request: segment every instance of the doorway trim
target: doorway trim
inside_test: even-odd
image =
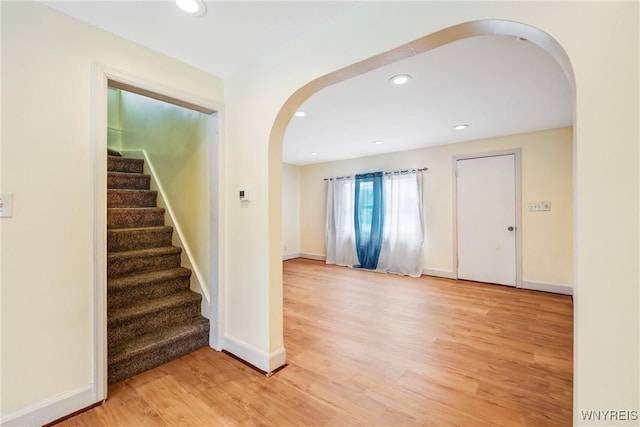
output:
[[[474,159],[510,155],[514,155],[515,169],[515,226],[516,276],[515,288],[522,288],[522,233],[521,220],[522,214],[521,209],[522,205],[521,190],[521,148],[510,149],[473,154],[455,155],[452,159],[452,182],[453,208],[452,212],[453,216],[453,240],[452,244],[453,250],[453,278],[458,280],[458,217],[457,194],[457,164],[458,160]]]
[[[92,219],[93,228],[92,239],[93,279],[93,374],[94,402],[106,401],[108,391],[107,324],[107,235],[106,231],[107,217],[107,142],[108,86],[117,87],[128,91],[201,112],[209,115],[211,123],[209,170],[211,203],[210,210],[211,229],[210,244],[210,274],[208,286],[210,301],[210,320],[214,325],[210,328],[209,345],[218,351],[222,350],[224,323],[224,250],[224,213],[223,204],[219,202],[224,199],[224,105],[218,102],[122,72],[95,61],[92,65],[91,90],[90,143]]]

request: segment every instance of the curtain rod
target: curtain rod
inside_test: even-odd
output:
[[[401,170],[395,171],[383,172],[385,176],[386,175],[397,174],[409,172],[414,170],[420,172],[428,170],[428,169],[429,168],[425,167],[423,168],[411,169]],[[340,180],[339,179],[351,178],[353,176],[337,176],[339,177],[327,178],[323,178],[324,182],[332,179]]]

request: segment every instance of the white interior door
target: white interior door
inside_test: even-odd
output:
[[[462,279],[513,286],[516,286],[516,187],[515,154],[459,160],[455,163],[457,167],[457,230],[458,278]]]

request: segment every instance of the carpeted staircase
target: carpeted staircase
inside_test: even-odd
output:
[[[156,207],[157,191],[150,191],[150,176],[143,174],[144,160],[120,157],[119,153],[109,150],[108,163],[108,196],[107,229],[108,261],[107,266],[108,288],[108,383],[118,382],[208,345],[209,321],[201,315],[201,295],[189,289],[191,271],[180,266],[180,248],[171,245],[172,228],[164,225],[164,209]]]

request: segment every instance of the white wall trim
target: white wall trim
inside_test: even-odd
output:
[[[326,261],[326,255],[317,254],[307,253],[300,253],[299,256],[301,258],[309,259],[313,260]]]
[[[140,153],[143,157],[145,161],[145,166],[148,167],[154,185],[157,189],[160,198],[159,203],[166,209],[167,217],[166,219],[175,230],[173,243],[184,249],[183,254],[184,254],[183,261],[186,267],[193,270],[195,278],[192,283],[203,296],[206,301],[206,311],[202,310],[205,317],[209,317],[210,307],[210,292],[208,288],[208,282],[204,277],[199,266],[195,263],[193,253],[189,245],[184,237],[184,233],[180,224],[177,220],[173,209],[162,184],[157,178],[157,173],[152,161],[144,149],[121,149],[120,152],[133,154]]]
[[[221,351],[223,346],[224,326],[224,312],[225,290],[223,285],[225,274],[225,251],[221,249],[225,239],[224,218],[225,204],[221,202],[225,197],[224,161],[225,157],[224,148],[224,108],[220,105],[218,111],[211,115],[213,133],[211,137],[209,186],[211,190],[210,201],[210,239],[211,243],[210,252],[210,319],[216,319],[216,324],[210,326],[209,343],[212,348]]]
[[[532,281],[522,281],[522,288],[524,289],[547,292],[573,296],[573,286],[564,284],[549,283]]]
[[[93,403],[106,399],[108,390],[107,375],[107,242],[107,164],[108,86],[107,69],[98,64],[94,64],[92,72],[90,125],[91,129],[90,154],[92,163],[91,172],[92,187],[91,191],[93,232],[92,236],[93,244],[93,346],[94,350],[93,361],[94,398]],[[70,413],[89,405],[80,405],[69,410]]]
[[[270,354],[269,359],[269,366],[270,368],[268,372],[271,373],[277,369],[284,366],[286,363],[286,349],[283,347],[278,350]]]
[[[79,410],[91,406],[102,399],[96,400],[96,396],[94,384],[90,384],[85,387],[53,396],[35,405],[26,408],[18,412],[8,415],[0,420],[0,426],[5,427],[38,427],[59,419]]]
[[[283,261],[289,260],[302,257],[300,253],[293,253],[291,254],[283,254]]]
[[[286,350],[282,348],[270,354],[265,353],[246,343],[236,338],[226,335],[225,334],[223,349],[227,351],[268,374],[286,364]]]
[[[422,275],[432,276],[436,277],[452,279],[455,279],[454,272],[450,270],[446,270],[427,268],[423,268],[422,271]]]

